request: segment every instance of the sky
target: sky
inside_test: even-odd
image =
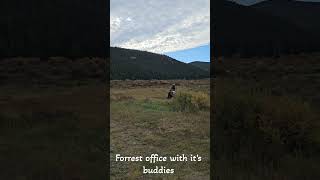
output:
[[[200,60],[209,61],[209,48],[205,48],[210,42],[210,0],[111,0],[110,3],[110,39],[111,37],[110,46],[122,47],[123,48],[143,50],[156,53],[165,54],[184,62]]]
[[[210,44],[208,44],[206,45],[197,47],[189,49],[179,51],[164,53],[167,55],[177,60],[182,61],[188,63],[193,61],[197,61],[210,62]]]

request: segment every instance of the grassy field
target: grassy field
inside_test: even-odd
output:
[[[320,135],[319,88],[319,70],[320,66],[319,55],[315,54],[283,56],[277,59],[271,58],[252,58],[248,59],[234,58],[226,58],[215,61],[215,69],[216,75],[214,93],[214,127],[212,127],[215,136],[213,157],[214,155],[215,179],[233,180],[231,179],[244,180],[293,180],[306,179],[311,180],[320,178]]]
[[[72,179],[89,180],[106,178],[106,161],[103,157],[107,156],[106,138],[107,116],[106,112],[107,104],[107,89],[102,72],[99,76],[90,76],[80,69],[88,70],[84,64],[88,63],[100,70],[106,66],[95,66],[97,59],[73,61],[69,59],[54,59],[47,61],[40,61],[36,58],[15,58],[1,61],[0,82],[0,179],[24,180],[35,179],[57,180],[64,179],[68,180]],[[98,63],[104,64],[105,60],[99,58]],[[95,74],[92,69],[89,73]]]
[[[210,103],[209,80],[158,80],[112,81],[110,92],[111,105],[110,139],[111,179],[209,179],[209,154],[213,157],[214,178],[226,180],[283,180],[320,179],[320,123],[319,100],[320,54],[303,55],[285,56],[278,59],[258,58],[245,59],[237,58],[225,59],[216,61],[214,70],[216,78],[212,81],[213,99],[211,110],[212,126],[210,128]],[[105,84],[104,69],[104,60],[92,58],[75,60],[55,58],[45,61],[34,59],[15,58],[0,61],[0,179],[104,179],[106,175],[106,159],[108,149],[106,145],[106,117],[108,89]],[[173,156],[177,154],[198,154],[203,157],[201,162],[183,162],[150,164],[145,162],[137,163],[115,162],[115,153],[126,156],[149,155],[153,153],[166,156]],[[152,168],[157,165],[175,169],[174,175],[142,175],[142,165]],[[177,96],[170,100],[166,99],[168,90],[173,82],[177,85]],[[214,145],[213,152],[209,153],[210,142]],[[210,139],[210,131],[215,135]]]
[[[111,142],[111,179],[209,179],[209,166],[210,128],[209,130],[210,118],[209,108],[210,103],[209,96],[209,80],[190,80],[162,81],[158,80],[144,81],[126,81],[111,81],[111,124],[110,128]],[[177,154],[198,154],[203,157],[201,162],[167,162],[151,165],[146,162],[115,162],[115,154],[119,154],[129,156],[135,156],[139,155],[146,156],[155,153],[165,156],[173,156]],[[152,168],[156,165],[175,169],[175,174],[153,175],[147,175],[142,173],[142,165]],[[173,83],[177,84],[177,97],[171,100],[166,99],[168,91]]]

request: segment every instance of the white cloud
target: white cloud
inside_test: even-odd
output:
[[[210,43],[210,0],[111,0],[111,17],[110,22],[111,30],[111,46],[116,46],[126,48],[144,50],[159,53],[187,49]]]

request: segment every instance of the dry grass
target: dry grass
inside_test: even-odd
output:
[[[106,162],[104,158],[107,154],[106,147],[106,126],[107,90],[105,85],[106,75],[106,59],[96,58],[71,59],[60,57],[54,57],[46,59],[17,57],[15,58],[0,59],[0,170],[0,179],[79,179],[83,180],[102,179],[106,177],[105,171]]]
[[[182,93],[178,93],[171,103],[171,106],[174,111],[187,112],[194,112],[194,113],[205,110],[209,111],[210,107],[210,96],[207,94],[203,92],[194,92],[190,93],[186,92],[180,92]]]
[[[309,59],[305,61],[294,56],[295,59],[286,60],[262,59],[255,58],[221,62],[220,70],[227,70],[216,79],[214,92],[214,126],[213,128],[215,136],[213,156],[215,160],[213,163],[215,170],[214,178],[227,180],[236,179],[278,180],[287,179],[293,180],[306,179],[319,179],[320,176],[319,171],[320,148],[319,133],[320,125],[319,121],[320,115],[317,107],[320,103],[315,100],[318,98],[318,85],[313,82],[317,80],[308,77],[312,75],[318,76],[318,72],[312,70],[319,67],[319,62]]]
[[[32,87],[26,88],[20,88],[8,86],[1,88],[0,97],[0,137],[1,141],[0,150],[0,169],[3,171],[0,174],[1,179],[71,179],[75,178],[86,179],[101,179],[105,178],[105,159],[102,158],[106,156],[105,145],[105,127],[107,126],[106,117],[106,85],[93,85],[91,86],[81,86],[69,88],[51,86],[47,88]]]
[[[196,177],[204,179],[209,179],[209,115],[209,111],[202,111],[198,113],[178,112],[172,111],[170,105],[173,100],[167,100],[166,96],[172,82],[164,84],[147,81],[139,81],[138,85],[133,85],[132,80],[126,84],[123,80],[123,84],[111,87],[111,125],[111,174],[112,179],[119,179],[124,178],[139,179],[143,178],[150,179],[192,179]],[[175,175],[142,175],[142,164],[151,165],[144,163],[121,163],[113,161],[116,153],[127,155],[149,155],[152,153],[158,153],[163,155],[190,154],[198,154],[204,157],[204,161],[199,163],[187,162],[156,164],[163,165],[167,167],[175,168]],[[181,81],[178,82],[177,91],[198,93],[203,92],[209,93],[209,86],[208,81],[193,81],[195,82]]]

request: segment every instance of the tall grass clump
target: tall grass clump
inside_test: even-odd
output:
[[[219,79],[214,89],[213,106],[213,125],[211,128],[214,137],[212,142],[213,148],[212,155],[216,166],[216,170],[214,175],[216,179],[255,179],[268,180],[289,179],[293,180],[308,179],[319,179],[320,175],[320,171],[311,167],[319,167],[320,151],[319,131],[320,127],[319,118],[319,113],[312,103],[307,101],[307,99],[302,97],[296,97],[288,93],[276,94],[270,93],[272,86],[267,88],[256,82],[233,79],[230,81],[227,79]]]
[[[196,112],[205,110],[209,110],[210,106],[210,99],[209,95],[201,92],[194,92],[188,93],[182,92],[176,95],[176,96],[171,103],[171,107],[173,111],[184,112]]]
[[[218,89],[215,95],[215,108],[214,119],[215,129],[217,135],[216,139],[218,142],[216,151],[230,157],[230,156],[257,158],[273,160],[277,160],[285,155],[299,156],[312,155],[319,147],[317,143],[316,135],[319,128],[318,120],[319,116],[309,103],[299,99],[289,96],[276,96],[259,93],[252,93],[249,88],[247,90],[238,88],[231,86]]]

